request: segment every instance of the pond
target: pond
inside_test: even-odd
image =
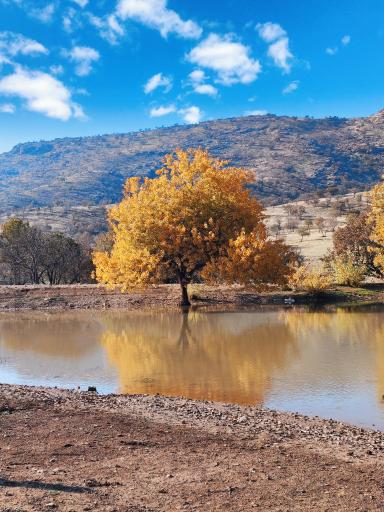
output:
[[[266,308],[226,311],[197,309],[186,314],[176,311],[79,311],[55,313],[0,313],[0,381],[4,383],[40,385],[74,388],[95,385],[100,392],[161,394],[244,404],[261,404],[271,408],[342,420],[359,425],[384,429],[384,306],[361,307],[311,311],[304,308]]]

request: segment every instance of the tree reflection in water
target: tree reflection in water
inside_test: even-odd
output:
[[[346,401],[360,400],[374,398],[368,407],[380,406],[384,392],[384,309],[366,308],[360,309],[337,308],[332,312],[306,310],[302,308],[227,312],[192,310],[187,313],[162,311],[125,312],[119,311],[40,313],[0,313],[0,380],[9,383],[7,368],[24,383],[75,386],[90,381],[99,388],[128,393],[158,393],[241,403],[258,403],[275,397],[279,406],[291,398],[298,398],[307,404],[316,402],[317,398],[329,408],[332,402],[346,408]]]
[[[128,317],[124,314],[104,319],[105,330],[100,341],[107,352],[110,363],[118,369],[121,393],[160,393],[170,395],[180,395],[198,399],[206,399],[244,403],[260,403],[269,388],[274,371],[285,366],[297,353],[296,339],[280,314],[265,312],[206,313],[197,311],[168,313],[154,312],[133,314]]]

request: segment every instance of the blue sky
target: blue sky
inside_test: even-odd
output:
[[[274,114],[323,116],[334,115],[350,117],[369,115],[384,107],[384,58],[384,0],[223,0],[0,0],[0,151],[8,150],[18,142],[63,137],[127,131],[211,119],[269,112]]]

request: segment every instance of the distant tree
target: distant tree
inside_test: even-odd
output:
[[[345,211],[346,207],[345,202],[339,199],[336,200],[336,201],[332,203],[332,212],[334,216],[338,216],[343,214]]]
[[[40,283],[44,272],[44,268],[42,262],[44,251],[43,237],[42,233],[38,228],[30,226],[28,222],[25,222],[20,219],[12,218],[3,225],[0,241],[0,260],[8,266],[11,280],[15,284],[21,284],[25,282],[36,284]]]
[[[288,217],[293,216],[297,214],[297,206],[296,206],[292,204],[287,204],[283,206],[283,208],[286,212]]]
[[[279,240],[273,241],[268,239],[261,206],[247,187],[254,181],[247,171],[226,166],[226,162],[214,159],[204,150],[177,151],[165,157],[163,167],[157,171],[157,177],[142,181],[138,178],[127,179],[123,200],[109,211],[110,231],[114,242],[111,251],[94,251],[97,280],[111,286],[127,289],[131,287],[155,284],[168,279],[176,280],[180,285],[182,306],[190,305],[187,286],[196,278],[212,283],[219,282],[244,284],[258,288],[272,284],[283,284],[291,273],[292,251]]]
[[[304,224],[304,226],[306,226],[309,232],[313,225],[313,220],[311,219],[305,219]]]
[[[45,250],[42,260],[42,265],[44,269],[44,276],[52,286],[63,283],[71,283],[89,281],[91,273],[93,269],[89,249],[88,251],[80,244],[71,238],[59,233],[51,233],[45,235],[44,246]]]
[[[34,226],[30,226],[28,222],[13,218],[4,223],[0,236],[0,263],[9,280],[13,284],[20,284],[29,283],[38,284],[43,283],[56,284],[89,281],[93,268],[89,250],[71,238],[57,232],[45,232]]]
[[[319,231],[319,233],[324,233],[325,229],[325,219],[322,217],[317,217],[315,220],[315,224]]]
[[[331,231],[334,232],[334,231],[338,225],[338,221],[337,218],[333,217],[331,217],[327,220],[326,224],[327,228]]]
[[[306,225],[301,225],[298,230],[298,234],[299,234],[301,238],[301,242],[303,242],[304,237],[310,235],[310,231]]]
[[[306,211],[306,209],[303,205],[299,205],[297,208],[297,214],[300,220],[302,220],[304,215],[305,215]]]
[[[373,226],[367,213],[360,213],[358,214],[352,214],[348,215],[346,225],[336,230],[333,235],[333,249],[330,255],[329,259],[343,258],[347,260],[351,259],[356,266],[366,268],[367,274],[381,277],[384,269],[379,266],[376,261],[376,253],[372,251],[373,244],[371,239],[373,235],[372,230]]]
[[[285,225],[285,229],[290,230],[288,231],[293,231],[297,229],[299,224],[297,220],[293,218],[288,218],[286,223]]]

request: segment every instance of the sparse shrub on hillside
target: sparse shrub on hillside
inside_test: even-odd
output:
[[[310,231],[308,227],[309,226],[303,225],[299,227],[298,232],[298,233],[301,238],[301,242],[303,242],[304,237],[310,235]]]
[[[337,218],[333,217],[332,217],[328,219],[326,223],[327,229],[333,233],[338,225],[338,223]]]
[[[285,229],[290,231],[294,231],[297,229],[298,229],[299,224],[297,220],[292,218],[288,218],[286,223],[285,225]]]
[[[325,219],[322,217],[317,217],[315,220],[315,224],[319,232],[320,233],[324,234],[325,230],[325,224],[326,226]]]

